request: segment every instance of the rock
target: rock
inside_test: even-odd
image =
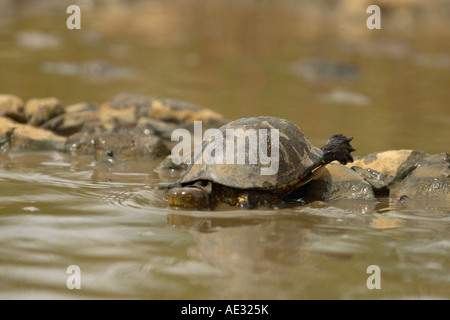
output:
[[[164,121],[176,123],[184,123],[193,124],[194,121],[202,121],[203,127],[218,128],[228,122],[222,115],[209,109],[200,107],[191,103],[174,99],[164,98],[165,99],[154,100],[148,113],[148,117]]]
[[[394,180],[395,176],[387,175],[371,169],[371,168],[364,169],[357,166],[353,166],[352,169],[362,177],[366,181],[372,186],[374,193],[376,197],[385,197],[389,196],[390,189],[390,185]]]
[[[100,120],[105,123],[116,121],[123,124],[136,124],[139,118],[147,115],[152,105],[153,100],[151,97],[142,95],[124,92],[117,95],[112,99],[110,101],[103,104],[100,109]]]
[[[294,198],[302,198],[305,202],[322,201],[353,200],[370,200],[372,201],[376,199],[370,184],[354,171],[338,163],[331,163],[318,169],[314,174],[313,178],[310,182],[298,189],[294,194],[290,195]]]
[[[41,128],[45,129],[50,130],[60,135],[67,136],[71,135],[81,130],[84,125],[89,122],[93,122],[98,120],[98,111],[81,111],[79,112],[70,112],[61,114],[51,119],[43,124]]]
[[[337,80],[355,80],[358,76],[359,71],[356,66],[348,64],[316,58],[312,58],[294,63],[291,68],[292,72],[302,77],[306,80],[310,82],[336,81]]]
[[[193,121],[202,121],[203,129],[213,128],[217,128],[228,122],[223,116],[209,109],[203,108],[188,102],[169,98],[155,99],[148,96],[129,93],[121,93],[109,101],[101,105],[99,113],[99,118],[102,123],[110,123],[115,122],[124,125],[144,124],[154,128],[156,132],[162,134],[166,140],[169,139],[172,131],[177,128],[184,128],[193,131]]]
[[[58,115],[63,113],[64,109],[61,105],[58,99],[52,97],[48,98],[39,98],[31,99],[26,103],[24,111],[25,111],[25,116],[27,120],[27,123],[34,126],[38,126]]]
[[[95,139],[101,134],[107,133],[118,132],[118,129],[114,123],[103,123],[99,121],[92,121],[84,124],[80,131],[69,136],[66,143],[64,147],[64,151],[74,156],[77,155],[95,155]]]
[[[15,129],[15,127],[4,132],[0,132],[0,155],[4,155],[8,153],[10,151],[12,144],[12,135]]]
[[[134,130],[139,130],[143,132],[149,131],[153,133],[166,140],[170,141],[173,130],[179,127],[174,124],[159,120],[147,117],[141,117],[138,121],[137,125]]]
[[[88,111],[98,111],[98,107],[95,105],[91,103],[87,102],[79,102],[81,103],[77,103],[70,105],[64,107],[64,112],[66,113],[70,113]]]
[[[422,151],[406,150],[391,150],[389,151],[374,153],[356,160],[352,163],[346,166],[350,166],[368,182],[373,186],[376,196],[389,196],[392,198],[400,198],[405,197],[411,199],[431,198],[450,199],[450,168],[449,155],[445,153],[434,155],[430,155]]]
[[[118,110],[126,109],[132,106],[136,107],[136,117],[139,118],[148,114],[150,107],[151,109],[153,99],[151,97],[143,95],[125,92],[124,92],[115,96],[109,103],[112,108]]]
[[[111,105],[108,101],[100,106],[99,114],[99,118],[102,123],[119,123],[123,125],[129,125],[136,124],[138,120],[138,116],[137,116],[139,108],[135,105],[129,105],[120,109],[117,109],[111,106]]]
[[[17,123],[10,119],[2,117],[0,117],[0,132],[4,134],[14,128],[14,130],[11,136],[11,150],[14,151],[46,150],[55,150],[62,151],[67,138],[59,136],[48,130],[43,129],[24,124]]]
[[[0,117],[8,117],[18,122],[25,122],[26,120],[24,114],[24,105],[23,100],[19,97],[14,95],[8,94],[0,94]]]
[[[99,122],[98,107],[90,103],[82,102],[71,105],[65,107],[64,110],[65,112],[49,120],[40,126],[42,128],[50,130],[60,135],[69,136],[80,131],[83,127],[91,123]]]
[[[450,157],[448,153],[444,152],[439,154],[429,156],[424,159],[403,179],[395,182],[391,187],[391,197],[398,198],[407,197],[411,199],[421,199],[430,198],[450,200]]]
[[[386,175],[394,176],[396,179],[400,179],[405,176],[418,165],[421,160],[428,156],[425,152],[410,150],[391,150],[387,151],[373,153],[361,158],[356,158],[353,162],[345,165],[350,168],[354,166],[360,167],[364,169],[370,169]]]
[[[99,134],[94,138],[95,150],[95,157],[96,161],[113,163],[126,161],[129,160],[151,160],[160,159],[166,156],[171,152],[159,137],[152,135],[145,136],[141,135],[134,136],[126,132],[108,132]]]
[[[93,138],[89,135],[84,132],[79,132],[68,137],[63,150],[73,156],[86,155],[95,155],[95,142]]]

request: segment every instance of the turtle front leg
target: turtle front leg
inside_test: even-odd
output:
[[[252,209],[253,207],[253,206],[250,202],[249,198],[249,194],[247,193],[243,193],[237,198],[237,202],[236,206],[245,209]]]
[[[271,194],[266,192],[254,191],[247,191],[249,192],[244,192],[237,198],[237,202],[236,206],[241,208],[248,209],[253,209],[265,204],[273,204],[281,200]]]

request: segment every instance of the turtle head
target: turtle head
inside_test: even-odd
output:
[[[169,203],[171,207],[196,208],[204,208],[210,206],[210,198],[208,192],[200,188],[193,186],[185,186],[171,189],[168,193]]]
[[[341,134],[337,134],[330,137],[325,144],[325,145],[320,148],[324,152],[323,160],[325,164],[331,162],[335,160],[339,161],[343,166],[349,162],[353,162],[353,158],[351,154],[355,149],[350,145],[350,141],[354,138],[352,137],[348,138]]]

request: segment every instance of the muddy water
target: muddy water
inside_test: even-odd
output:
[[[249,298],[253,299],[366,298],[449,298],[450,209],[446,203],[416,203],[403,205],[385,200],[378,202],[322,203],[301,207],[247,211],[232,210],[227,206],[218,207],[216,211],[186,211],[169,209],[154,185],[161,181],[150,163],[137,163],[115,166],[96,165],[91,159],[75,159],[56,153],[13,154],[2,162],[0,173],[1,200],[0,235],[0,298],[133,298],[170,299]],[[372,264],[380,267],[381,289],[368,289],[366,282],[369,276],[366,269]],[[70,265],[79,265],[81,290],[69,290],[66,283],[71,274],[66,271]]]
[[[324,203],[289,208],[242,211],[221,205],[216,211],[186,211],[169,209],[161,193],[153,189],[157,183],[175,180],[176,176],[161,176],[154,171],[157,163],[135,161],[112,166],[95,162],[92,157],[76,158],[54,152],[10,154],[0,158],[0,298],[15,298],[258,299],[289,299],[450,298],[450,204],[436,200],[399,203],[392,199],[382,199],[378,202]],[[65,7],[37,1],[1,2],[5,13],[0,30],[0,86],[2,92],[17,94],[25,100],[34,97],[56,96],[66,104],[87,100],[98,104],[123,91],[182,99],[214,109],[232,120],[243,116],[270,115],[286,118],[300,126],[314,143],[320,146],[329,135],[340,132],[354,136],[354,145],[360,155],[388,149],[416,149],[431,153],[449,152],[450,122],[450,46],[448,29],[432,12],[447,14],[445,10],[414,10],[382,7],[390,12],[381,30],[370,33],[365,27],[366,14],[349,17],[352,8],[316,6],[305,0],[302,8],[288,1],[282,6],[270,1],[243,5],[230,1],[207,5],[199,0],[188,6],[181,1],[141,3],[128,7],[101,4],[84,8],[82,30],[72,32],[65,29]],[[81,290],[67,288],[67,267],[79,265]],[[369,289],[367,267],[378,265],[380,289]]]

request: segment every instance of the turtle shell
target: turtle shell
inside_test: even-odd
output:
[[[223,163],[206,163],[204,155],[205,148],[210,148],[211,143],[222,143],[216,136],[205,140],[202,145],[202,153],[197,153],[180,182],[184,185],[200,180],[206,180],[221,184],[229,187],[243,189],[255,189],[272,190],[284,187],[291,182],[303,177],[319,164],[323,156],[322,150],[313,146],[304,133],[295,125],[283,119],[265,116],[261,117],[242,118],[231,122],[219,128],[223,139]],[[233,129],[236,137],[242,137],[253,130],[257,133],[258,143],[249,143],[250,138],[245,139],[245,151],[241,149],[243,145],[238,143],[239,138],[234,140],[234,156],[239,151],[245,153],[245,164],[237,164],[237,155],[234,163],[226,163],[226,157],[229,153],[226,148],[228,129]],[[272,130],[277,128],[279,137],[278,150],[278,157],[274,157],[268,164],[261,164],[259,152],[259,138],[263,139],[264,135],[260,134],[260,129],[266,129],[266,137],[267,149],[262,152],[271,158],[271,144]],[[271,167],[271,162],[278,161],[278,170],[272,174],[262,174],[261,169]],[[251,163],[249,156],[253,151],[257,158],[256,163]]]

